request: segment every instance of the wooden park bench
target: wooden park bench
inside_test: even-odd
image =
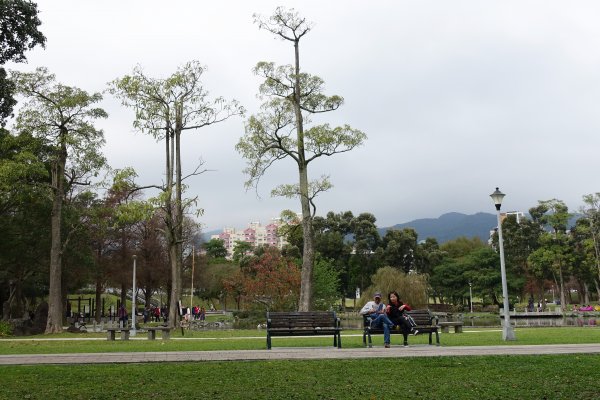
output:
[[[148,340],[155,340],[156,338],[156,332],[158,331],[162,331],[162,339],[165,340],[169,340],[170,338],[170,328],[166,326],[158,326],[156,327],[150,327],[144,328],[147,330],[148,336]]]
[[[433,316],[428,309],[424,309],[420,310],[414,310],[405,312],[413,318],[416,324],[415,330],[420,334],[429,334],[429,345],[432,345],[432,334],[435,333],[436,337],[436,346],[440,345],[438,329],[437,317]],[[384,332],[383,327],[371,328],[370,319],[365,315],[363,319],[364,326],[363,337],[363,345],[367,347],[367,339],[368,341],[368,347],[372,347],[372,342],[371,335],[376,334],[383,334]],[[402,330],[391,329],[389,334],[393,335],[398,334],[402,335]]]
[[[271,349],[271,337],[276,336],[305,336],[328,335],[333,335],[333,346],[341,349],[341,330],[340,321],[335,312],[267,312],[267,349]]]
[[[449,333],[450,327],[453,327],[455,333],[462,333],[463,331],[463,322],[459,321],[451,321],[449,322],[439,322],[438,324],[440,327],[443,333]]]
[[[130,328],[108,327],[107,329],[106,327],[107,333],[107,338],[110,342],[115,340],[116,332],[120,332],[121,334],[121,340],[129,340],[130,334]]]

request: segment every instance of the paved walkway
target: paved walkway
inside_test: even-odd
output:
[[[382,347],[343,349],[315,347],[305,348],[274,348],[270,350],[201,351],[179,352],[149,352],[103,353],[53,354],[13,355],[0,355],[0,365],[74,364],[127,363],[162,362],[221,361],[238,360],[313,359],[343,359],[401,357],[433,357],[456,356],[497,355],[575,354],[600,354],[600,344],[566,344],[562,345],[519,345],[485,346],[442,347],[424,345],[417,345],[406,348],[399,346],[393,346],[388,349]]]

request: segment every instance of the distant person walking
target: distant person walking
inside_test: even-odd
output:
[[[121,305],[121,306],[118,311],[118,317],[121,324],[122,329],[123,328],[127,327],[128,321],[128,313],[126,308],[125,305]]]

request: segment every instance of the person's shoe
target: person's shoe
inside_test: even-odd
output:
[[[385,344],[384,345],[385,348],[390,348],[390,344],[387,343]]]
[[[404,347],[408,347],[408,343],[406,340],[403,344]]]
[[[419,331],[420,330],[416,329],[413,331],[413,335],[417,335]]]

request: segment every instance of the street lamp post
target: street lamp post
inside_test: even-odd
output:
[[[503,336],[503,340],[508,341],[512,341],[516,340],[515,334],[510,322],[509,305],[507,284],[506,275],[504,252],[503,244],[502,227],[500,213],[501,204],[505,195],[497,188],[490,196],[494,202],[497,212],[498,233],[501,268],[501,274],[503,297],[504,317]]]
[[[472,284],[473,283],[469,282],[470,301],[470,312],[473,313],[473,307],[472,290]]]
[[[132,314],[131,312],[132,320],[132,325],[131,329],[130,336],[136,336],[136,262],[137,256],[133,254],[133,280],[132,303]]]

